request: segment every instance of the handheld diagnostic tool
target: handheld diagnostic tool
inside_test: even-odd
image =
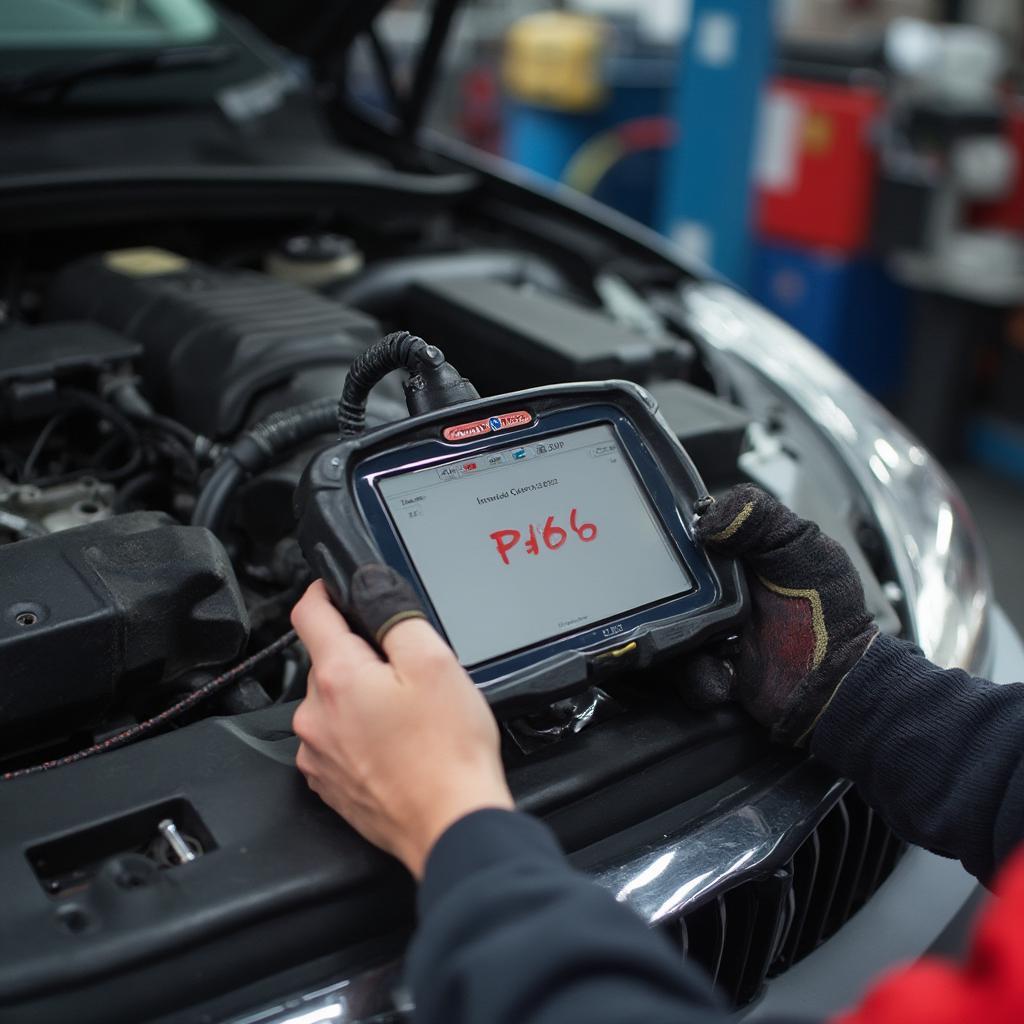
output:
[[[433,625],[446,637],[465,668],[493,705],[521,708],[562,698],[612,669],[643,666],[660,657],[733,632],[745,610],[744,577],[734,562],[713,557],[693,540],[694,506],[707,494],[693,463],[658,415],[653,397],[633,383],[611,382],[552,386],[469,402],[382,427],[330,447],[312,460],[298,491],[299,537],[308,559],[344,612],[351,574],[366,561],[384,561],[412,582]]]

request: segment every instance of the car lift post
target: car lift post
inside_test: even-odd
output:
[[[752,247],[753,168],[762,92],[773,65],[776,3],[772,0],[693,0],[689,28],[682,42],[672,109],[680,126],[678,140],[667,156],[659,200],[658,228],[685,249],[687,254],[707,264],[741,286],[749,282]]]

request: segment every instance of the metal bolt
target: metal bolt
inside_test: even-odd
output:
[[[25,611],[18,614],[15,620],[18,625],[24,627],[29,627],[35,625],[38,621],[38,616],[33,612],[29,611]]]
[[[189,846],[178,830],[172,819],[164,819],[158,825],[158,830],[166,841],[173,855],[180,865],[196,860],[196,855]]]

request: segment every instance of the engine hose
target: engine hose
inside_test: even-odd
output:
[[[254,426],[224,452],[199,494],[191,522],[217,533],[223,528],[230,497],[245,477],[259,472],[271,465],[279,455],[299,444],[323,434],[333,432],[336,426],[337,406],[335,399],[328,397],[314,400],[304,405],[274,413]]]
[[[346,377],[341,398],[337,405],[337,426],[341,437],[358,436],[365,428],[367,398],[372,388],[390,372],[405,368],[413,375],[428,367],[437,367],[444,363],[444,357],[440,350],[407,331],[400,331],[388,335],[359,356],[352,364]]]
[[[117,378],[107,385],[105,397],[118,409],[130,419],[155,428],[175,438],[185,449],[191,457],[204,461],[212,461],[218,453],[218,446],[210,439],[196,433],[179,421],[157,413],[149,401],[142,395],[134,378]]]

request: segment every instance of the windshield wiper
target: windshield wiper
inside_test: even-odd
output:
[[[153,51],[102,55],[76,62],[65,63],[15,76],[0,77],[0,102],[52,91],[52,102],[59,102],[80,83],[87,80],[108,77],[146,76],[159,73],[194,70],[218,67],[234,59],[237,54],[237,47],[226,44],[166,47]]]

